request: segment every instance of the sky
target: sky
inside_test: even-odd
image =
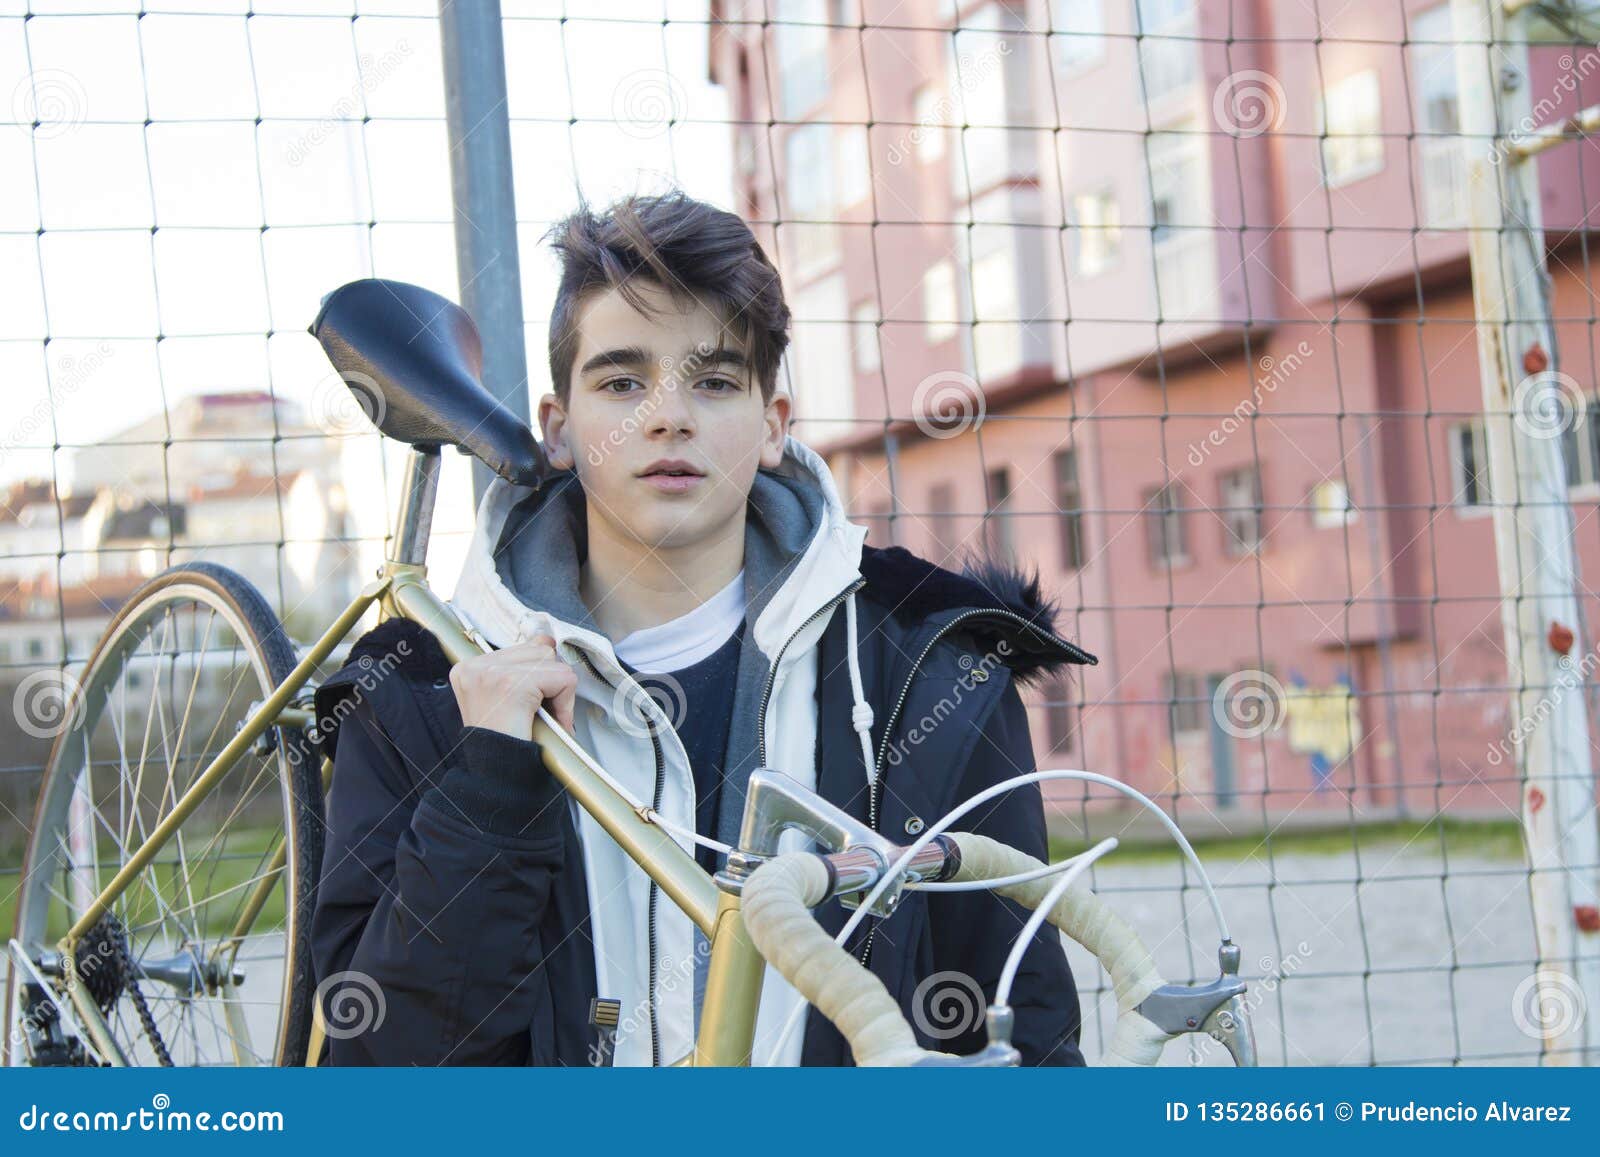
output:
[[[164,1],[144,17],[126,0],[74,3],[0,0],[0,373],[10,417],[0,424],[0,483],[54,474],[69,484],[74,450],[51,455],[50,444],[95,443],[199,391],[270,388],[344,430],[343,390],[307,329],[325,293],[354,278],[376,276],[411,281],[458,300],[437,6],[434,0],[252,4]],[[539,236],[583,194],[592,204],[673,184],[714,203],[731,205],[730,130],[716,122],[728,116],[723,91],[707,82],[706,2],[608,0],[561,24],[562,4],[507,2],[502,5],[530,382],[533,400],[548,389],[543,336],[555,275]],[[464,532],[472,511],[466,462],[450,453],[440,503],[442,533]]]

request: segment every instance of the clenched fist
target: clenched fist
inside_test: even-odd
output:
[[[546,635],[536,635],[521,643],[468,658],[452,666],[450,678],[464,725],[488,728],[522,740],[531,740],[533,719],[542,704],[548,701],[551,715],[571,734],[578,676],[574,668],[556,655],[553,637]]]

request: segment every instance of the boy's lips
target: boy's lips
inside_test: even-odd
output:
[[[705,481],[704,476],[695,474],[672,475],[659,473],[643,476],[640,480],[662,493],[680,493],[688,491]]]
[[[660,493],[681,493],[692,489],[704,480],[704,475],[691,463],[685,459],[659,459],[640,473],[641,479]]]

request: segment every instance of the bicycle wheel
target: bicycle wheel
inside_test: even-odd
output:
[[[196,562],[163,571],[139,589],[114,617],[80,674],[62,671],[60,726],[48,757],[24,860],[14,937],[32,968],[7,970],[5,1063],[95,1063],[62,1022],[56,1003],[41,999],[45,984],[67,1005],[58,943],[192,784],[295,665],[295,651],[272,610],[252,583],[224,567]],[[312,1018],[309,926],[322,850],[322,787],[312,749],[302,730],[286,725],[264,731],[122,892],[77,948],[76,968],[123,1052],[133,1064],[303,1064]]]

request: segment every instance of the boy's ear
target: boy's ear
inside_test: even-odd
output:
[[[566,411],[556,393],[547,393],[539,400],[538,420],[542,435],[542,442],[551,468],[557,470],[567,470],[575,467],[575,460],[566,435]]]
[[[764,417],[765,425],[765,434],[761,449],[759,466],[769,469],[775,469],[781,465],[792,409],[792,400],[784,391],[774,391],[772,399],[767,403]]]

